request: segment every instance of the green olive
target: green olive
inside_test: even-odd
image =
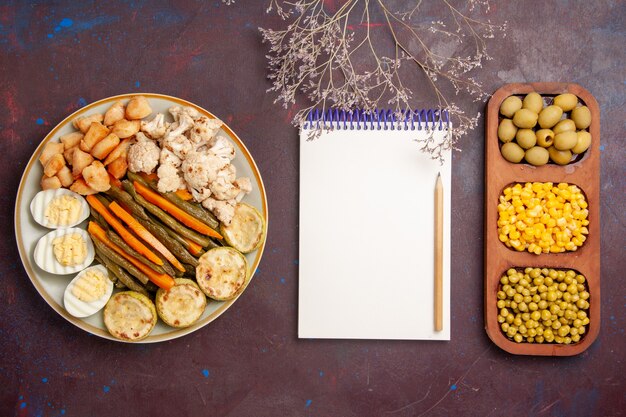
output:
[[[550,105],[552,106],[548,106],[541,111],[538,116],[538,121],[539,125],[543,128],[550,128],[557,124],[563,114],[563,110],[559,107],[555,105]]]
[[[519,163],[523,159],[525,154],[524,150],[517,144],[513,142],[509,142],[502,145],[501,152],[503,157],[508,161],[514,163]]]
[[[512,118],[516,111],[522,108],[522,101],[519,97],[515,96],[510,96],[503,101],[500,107],[500,113],[508,118]]]
[[[543,106],[543,101],[542,96],[535,92],[533,92],[526,95],[524,99],[522,108],[530,110],[537,114],[542,110]]]
[[[568,112],[574,109],[578,103],[578,97],[575,95],[570,93],[566,93],[556,96],[553,101],[553,104],[560,107],[564,112]]]
[[[549,158],[549,154],[547,149],[539,146],[535,146],[527,150],[525,154],[525,160],[530,164],[536,166],[540,166],[544,165],[548,162]],[[556,300],[556,293],[554,297]]]
[[[560,121],[559,121],[552,129],[555,134],[557,134],[566,131],[574,131],[576,130],[576,126],[574,122],[570,119],[564,119]]]
[[[573,153],[580,154],[586,151],[590,147],[592,138],[590,132],[582,131],[577,132],[577,142],[575,146],[571,150]]]
[[[535,133],[532,129],[519,129],[516,134],[516,140],[518,145],[524,149],[528,149],[535,146],[537,139]]]
[[[552,130],[548,129],[541,129],[536,132],[537,144],[539,146],[546,148],[552,146],[555,135]]]
[[[515,112],[513,119],[513,123],[520,128],[533,128],[537,123],[538,118],[538,114],[528,109],[523,108]]]
[[[558,150],[564,151],[565,150],[570,150],[576,146],[577,142],[577,132],[567,131],[558,134],[554,138],[554,147]]]
[[[502,119],[498,127],[498,138],[504,143],[511,142],[515,136],[518,130],[516,126],[514,125],[512,120],[508,119]]]
[[[571,118],[574,122],[577,128],[582,130],[588,128],[591,123],[591,112],[587,106],[581,106],[572,110],[571,114]]]
[[[572,152],[569,150],[558,150],[553,146],[548,148],[550,159],[554,162],[559,165],[567,165],[571,161],[572,157]]]

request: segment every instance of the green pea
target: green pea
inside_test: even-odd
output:
[[[513,122],[517,127],[522,128],[533,128],[537,123],[538,118],[538,114],[526,108],[522,108],[516,112],[513,117]]]
[[[510,96],[503,101],[500,107],[500,113],[508,118],[512,118],[516,111],[522,108],[522,101],[519,97],[515,96]]]
[[[550,128],[557,124],[563,114],[563,110],[558,106],[552,105],[548,106],[541,111],[538,116],[538,121],[539,125],[543,128]]]

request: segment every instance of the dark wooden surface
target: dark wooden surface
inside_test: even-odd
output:
[[[298,272],[298,132],[289,124],[290,112],[273,104],[265,77],[265,52],[256,27],[280,26],[280,18],[263,14],[268,1],[238,0],[230,7],[218,2],[137,2],[0,2],[0,231],[4,237],[0,242],[0,416],[174,415],[187,416],[439,416],[464,415],[617,416],[626,411],[625,384],[625,220],[624,139],[626,6],[620,1],[497,2],[488,15],[494,21],[509,20],[507,36],[490,42],[492,59],[474,73],[489,92],[509,82],[566,81],[579,83],[596,97],[601,107],[602,325],[597,341],[580,356],[562,358],[513,356],[497,348],[485,334],[483,319],[483,194],[484,156],[483,125],[463,138],[453,159],[452,276],[452,341],[444,342],[298,340],[296,335]],[[195,102],[225,119],[244,140],[257,161],[267,188],[271,219],[266,252],[251,286],[231,310],[207,327],[185,338],[154,345],[127,345],[102,340],[73,327],[48,307],[29,281],[19,261],[14,239],[13,204],[22,168],[45,133],[70,112],[91,101],[116,94],[140,91],[166,93]],[[460,95],[455,102],[469,113],[484,111],[484,104]],[[379,309],[392,300],[375,300]]]

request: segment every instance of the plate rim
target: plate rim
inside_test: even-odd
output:
[[[39,283],[23,242],[20,229],[21,217],[20,208],[22,201],[25,180],[36,162],[43,146],[53,139],[58,131],[73,119],[102,104],[130,98],[136,96],[143,96],[147,98],[164,99],[185,106],[190,106],[202,113],[212,118],[217,118],[213,113],[194,103],[177,97],[159,93],[138,92],[134,93],[126,93],[108,97],[92,102],[78,109],[66,117],[49,131],[33,152],[21,176],[17,192],[14,209],[14,229],[17,247],[21,262],[28,277],[39,294],[51,308],[67,321],[84,331],[99,337],[117,342],[133,344],[142,343],[156,343],[176,339],[199,330],[215,320],[231,307],[245,291],[255,274],[263,254],[267,239],[267,232],[269,224],[269,214],[265,187],[258,167],[247,147],[235,132],[225,123],[221,127],[234,142],[238,145],[249,164],[258,183],[266,231],[263,240],[249,269],[250,275],[243,290],[234,299],[223,302],[214,312],[204,319],[187,328],[174,329],[170,332],[148,337],[139,341],[127,341],[115,338],[104,329],[99,328],[71,315],[47,293]]]

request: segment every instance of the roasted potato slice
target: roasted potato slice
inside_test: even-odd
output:
[[[79,129],[82,133],[86,133],[90,127],[92,122],[97,122],[99,123],[103,121],[104,116],[98,113],[86,116],[82,116],[77,118],[72,121],[73,126],[77,129]]]
[[[89,154],[77,148],[73,153],[72,166],[72,173],[74,177],[78,177],[82,173],[83,169],[90,165],[94,161],[93,157]]]
[[[52,156],[47,162],[44,168],[44,175],[51,177],[55,176],[65,165],[65,160],[62,154],[59,153]]]
[[[74,146],[74,147],[69,148],[64,151],[63,154],[67,164],[72,165],[73,163],[73,155],[75,150],[80,148],[78,146]]]
[[[99,122],[92,122],[91,126],[80,143],[80,149],[86,152],[90,152],[94,145],[105,138],[111,131]]]
[[[82,177],[77,179],[76,179],[72,185],[70,186],[70,190],[75,192],[81,195],[88,195],[95,194],[98,192],[97,191],[91,188],[85,181]]]
[[[125,176],[127,171],[128,165],[126,157],[119,157],[108,165],[107,168],[108,172],[115,178],[120,179]]]
[[[44,148],[39,158],[40,163],[45,166],[49,159],[56,154],[60,154],[64,152],[64,147],[62,143],[54,142],[48,142]]]
[[[78,145],[79,145],[80,141],[84,138],[84,134],[81,132],[74,132],[67,134],[60,137],[61,144],[62,142],[65,150],[72,148]]]
[[[114,150],[110,152],[103,163],[106,167],[108,165],[117,159],[121,157],[126,158],[128,149],[131,143],[131,138],[123,139]]]
[[[121,139],[129,138],[139,132],[141,123],[140,120],[134,120],[130,121],[125,119],[123,119],[116,122],[113,127],[113,132]]]
[[[134,120],[141,119],[151,114],[152,110],[147,100],[144,96],[135,96],[130,99],[127,105],[125,114],[127,119]]]
[[[103,139],[94,145],[91,150],[91,155],[100,160],[104,159],[111,152],[115,149],[120,142],[119,137],[115,133],[111,133]]]
[[[107,172],[103,164],[99,161],[95,160],[90,165],[83,169],[82,174],[84,179],[88,186],[95,190],[99,192],[107,191],[110,187],[110,180]]]
[[[74,178],[71,171],[67,166],[68,165],[64,165],[59,171],[56,175],[56,176],[60,181],[63,187],[68,187],[74,182]]]
[[[41,180],[40,185],[42,190],[55,189],[61,188],[62,186],[61,181],[56,176],[52,177],[48,177],[44,175]]]
[[[124,119],[125,111],[124,104],[123,100],[118,100],[108,109],[104,116],[104,120],[103,124],[106,126],[111,126],[120,120]]]

